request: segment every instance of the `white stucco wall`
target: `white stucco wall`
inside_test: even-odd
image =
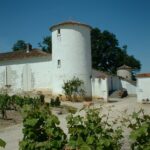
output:
[[[52,31],[52,45],[53,53],[52,51],[53,71],[53,93],[56,94],[63,94],[62,86],[63,86],[64,81],[70,80],[71,79],[75,76],[84,81],[85,89],[87,98],[92,96],[91,83],[91,73],[92,75],[91,66],[91,45],[90,32],[90,28],[84,26],[68,24],[66,25],[62,25],[55,27]],[[60,35],[58,35],[57,30],[60,29]],[[58,61],[59,59],[61,63],[59,67],[58,65]]]
[[[5,75],[5,70],[6,70],[5,66],[0,66],[0,88],[4,87],[6,81],[4,80],[6,80]]]
[[[142,78],[138,78],[137,81],[137,100],[138,102],[142,102],[142,100],[149,99],[150,101],[150,86],[149,88],[150,84],[150,77],[144,77]]]
[[[136,85],[132,83],[125,80],[122,80],[121,78],[121,85],[123,89],[124,87],[127,91],[129,95],[136,95]]]
[[[8,61],[0,62],[0,88],[5,87],[6,83],[6,68],[7,68],[7,76],[9,83],[6,84],[11,84],[11,89],[14,89],[12,90],[17,92],[24,91],[30,91],[36,89],[47,89],[51,90],[52,86],[52,65],[51,58],[45,57],[38,57],[36,58],[26,59],[20,60]]]
[[[0,80],[3,82],[0,82],[0,86],[1,88],[5,88],[5,85],[11,85],[11,90],[12,88],[15,92],[15,90],[19,90],[19,92],[22,88],[21,89],[22,81],[22,72],[23,64],[13,64],[10,62],[2,62],[5,64],[1,65],[0,66],[0,71],[1,69],[0,76]],[[9,67],[9,72],[8,70]]]
[[[113,91],[122,89],[122,88],[126,89],[129,95],[136,95],[136,87],[135,83],[133,83],[130,81],[123,79],[122,79],[117,76],[111,76],[109,77],[108,78],[108,85],[109,91]]]
[[[106,102],[108,99],[108,82],[107,78],[101,79],[103,78],[93,78],[91,79],[92,87],[92,97],[95,98],[103,98]]]

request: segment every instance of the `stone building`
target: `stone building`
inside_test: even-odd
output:
[[[121,77],[128,80],[132,80],[132,72],[131,74],[132,68],[126,65],[124,65],[120,67],[117,69],[117,76]]]

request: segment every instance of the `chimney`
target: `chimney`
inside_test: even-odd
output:
[[[29,53],[32,49],[32,45],[29,43],[27,43],[26,46],[26,53]]]

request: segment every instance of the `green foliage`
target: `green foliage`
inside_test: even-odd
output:
[[[147,115],[145,114],[143,109],[142,109],[138,112],[134,112],[130,117],[128,121],[129,123],[128,127],[132,129],[130,136],[130,138],[132,141],[131,149],[132,148],[134,150],[150,150],[150,115]]]
[[[45,102],[45,97],[42,93],[40,96],[40,101],[43,105]]]
[[[35,106],[36,105],[43,104],[43,100],[42,102],[43,98],[41,101],[41,96],[39,99],[38,97],[36,98],[29,97],[27,96],[28,97],[24,96],[24,97],[16,95],[14,95],[10,98],[13,100],[11,100],[13,104],[15,104],[20,107],[22,108],[24,105],[30,105]]]
[[[112,149],[119,150],[121,147],[121,143],[120,141],[123,136],[122,135],[122,131],[121,127],[117,127],[115,130],[109,122],[108,124],[108,116],[102,115],[100,117],[100,111],[97,109],[91,109],[86,112],[86,116],[85,118],[78,115],[79,116],[73,116],[72,114],[67,118],[68,128],[70,136],[68,144],[69,148],[74,150],[76,149],[85,150],[83,149],[90,150],[104,150],[102,149],[110,150],[114,150]]]
[[[2,95],[4,94],[0,94],[0,109],[2,116],[3,119],[7,119],[7,115],[6,112],[10,104],[10,99],[9,95],[6,94]]]
[[[19,40],[13,45],[12,49],[13,51],[26,50],[27,48],[26,49],[26,45],[25,41],[21,40]]]
[[[78,78],[77,77],[73,77],[73,79],[71,80],[69,80],[65,82],[64,83],[63,87],[62,87],[65,93],[67,100],[74,101],[78,101],[79,99],[77,98],[82,97],[84,97],[85,93],[85,92],[83,88],[84,82]]]
[[[24,97],[23,97],[16,95],[10,96],[7,94],[0,94],[0,112],[2,115],[2,119],[7,119],[7,113],[6,113],[8,109],[12,109],[16,110],[23,107],[25,105],[30,105],[35,106],[41,104],[43,104],[42,100],[40,98],[42,97],[38,98]]]
[[[91,39],[92,57],[92,65],[94,69],[105,71],[112,73],[116,73],[117,68],[125,64],[133,68],[134,69],[140,69],[141,67],[140,61],[135,58],[135,57],[131,55],[131,56],[127,54],[127,46],[123,46],[123,48],[119,47],[119,43],[116,37],[113,33],[111,33],[108,31],[103,31],[103,33],[100,29],[96,28],[91,30]]]
[[[52,53],[52,43],[51,36],[48,36],[44,37],[44,38],[42,43],[39,43],[39,45],[42,49],[44,51],[50,53]]]
[[[54,150],[63,149],[66,143],[66,136],[61,128],[58,127],[59,123],[60,123],[58,119],[55,115],[53,115],[49,109],[49,107],[43,106],[41,107],[37,106],[33,108],[31,108],[33,107],[28,105],[27,109],[26,109],[24,118],[23,123],[24,129],[23,127],[23,132],[24,136],[22,141],[20,143],[20,150]]]
[[[6,144],[7,143],[0,138],[0,147],[1,147],[5,148]]]
[[[118,40],[114,34],[108,31],[103,31],[103,32],[99,29],[98,28],[94,28],[91,32],[91,40],[92,58],[92,65],[94,69],[105,71],[112,73],[116,73],[117,68],[125,64],[131,67],[135,70],[140,70],[141,66],[141,64],[139,60],[138,60],[132,55],[127,54],[127,47],[125,44],[123,47],[119,47],[119,43]],[[52,53],[52,43],[51,36],[45,36],[42,43],[39,43],[39,45],[42,49],[44,51],[50,53]]]
[[[50,105],[52,107],[59,107],[61,103],[60,98],[57,96],[55,99],[51,98]]]

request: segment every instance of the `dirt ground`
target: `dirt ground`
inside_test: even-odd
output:
[[[0,119],[0,130],[4,128],[9,127],[14,125],[19,124],[22,122],[22,118],[21,114],[17,111],[13,110],[8,110],[7,113],[7,119],[5,120],[1,118]]]
[[[112,100],[111,98],[109,103],[104,103],[103,106],[104,108],[103,113],[106,113],[110,106],[112,109],[110,116],[113,120],[122,114],[124,115],[122,112],[126,109],[129,114],[133,112],[133,111],[137,111],[142,108],[145,110],[145,113],[150,114],[150,104],[140,104],[136,102],[136,97],[126,97],[128,98],[118,99],[113,98]],[[22,133],[22,124],[14,125],[14,124],[22,122],[20,117],[15,123],[10,121],[8,124],[5,122],[3,123],[2,124],[0,119],[0,138],[4,139],[5,140],[7,144],[5,150],[17,150],[19,149],[18,146],[19,141],[21,140],[23,136]],[[67,114],[62,114],[64,115],[58,115],[59,118],[61,123],[60,124],[61,128],[65,131],[65,133],[69,132],[67,130],[66,118]],[[126,131],[125,136],[125,140],[124,138],[122,150],[129,150],[130,148],[129,149],[128,131]],[[75,107],[79,110],[83,107],[83,103],[79,103],[63,102],[63,104],[70,105]],[[100,103],[97,99],[95,102],[94,100],[94,105],[91,107],[99,107],[101,102]],[[82,111],[76,113],[79,114],[84,115],[84,112]],[[7,126],[12,125],[9,127]],[[16,115],[15,115],[16,117],[18,116]],[[13,113],[12,115],[14,115]]]

